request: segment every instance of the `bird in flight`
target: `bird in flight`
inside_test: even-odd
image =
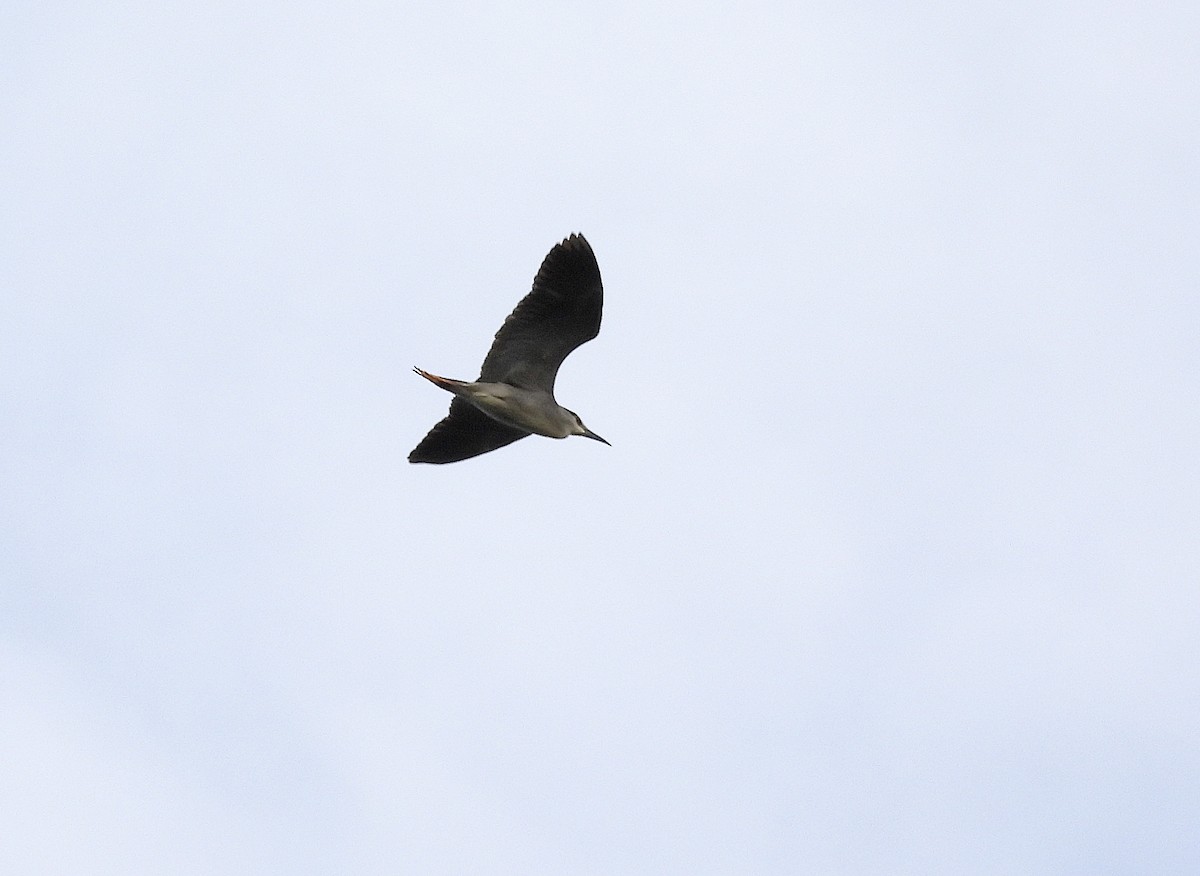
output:
[[[407,458],[412,463],[449,463],[463,460],[500,448],[533,433],[560,439],[576,435],[610,443],[585,427],[578,415],[556,403],[553,393],[555,378],[561,364],[572,351],[598,335],[602,317],[603,291],[599,268],[592,249],[583,236],[574,233],[550,250],[536,275],[533,286],[501,326],[482,365],[478,381],[468,382],[441,377],[415,367],[413,371],[454,395],[448,415],[434,426]]]

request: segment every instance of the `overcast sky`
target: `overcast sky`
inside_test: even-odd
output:
[[[351,3],[22,3],[4,13],[0,71],[0,872],[48,874],[1051,874],[1200,873],[1200,9],[1195,2],[429,4]],[[593,244],[606,286],[604,328],[559,373],[558,399],[613,444],[535,437],[455,466],[411,466],[405,459],[450,400],[410,368],[472,380],[492,338],[554,243],[578,230]]]

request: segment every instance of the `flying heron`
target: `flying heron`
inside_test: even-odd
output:
[[[415,367],[413,371],[454,395],[448,415],[433,428],[407,458],[412,463],[451,463],[469,458],[500,448],[533,433],[560,439],[576,434],[608,444],[606,440],[586,428],[577,414],[557,404],[553,392],[556,375],[564,359],[580,345],[598,336],[602,315],[603,291],[599,268],[592,249],[582,235],[573,234],[552,249],[542,263],[530,291],[502,324],[484,361],[477,382],[467,382],[441,377]]]

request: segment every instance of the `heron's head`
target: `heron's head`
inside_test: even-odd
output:
[[[573,423],[571,434],[585,437],[602,442],[602,443],[609,444],[605,439],[588,429],[583,423],[580,417],[572,411],[568,411]]]

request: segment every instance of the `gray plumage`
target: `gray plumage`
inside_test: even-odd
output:
[[[533,433],[558,438],[578,435],[609,443],[585,427],[577,415],[556,403],[553,393],[556,375],[567,354],[598,335],[602,316],[603,292],[599,268],[591,248],[582,235],[573,234],[550,250],[536,275],[532,289],[502,324],[483,363],[479,379],[473,383],[436,376],[418,368],[414,371],[454,395],[448,415],[433,428],[408,457],[410,462],[443,463],[459,461],[497,449]]]

